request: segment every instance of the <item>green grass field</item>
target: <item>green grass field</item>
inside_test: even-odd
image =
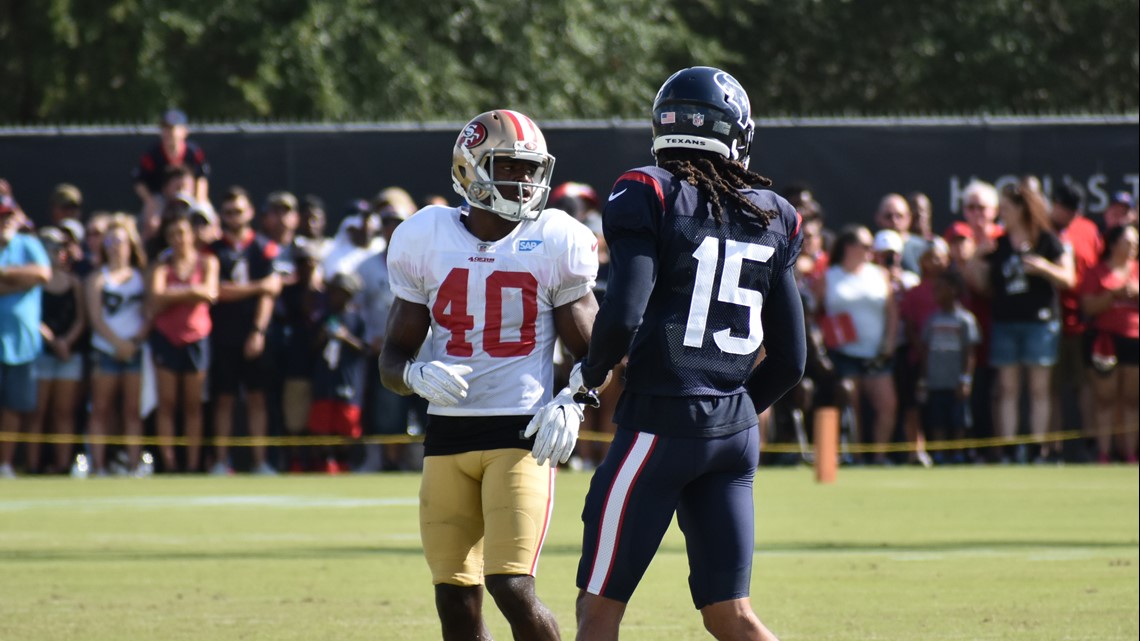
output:
[[[298,476],[277,478],[23,479],[0,484],[0,639],[5,641],[246,640],[438,640],[429,576],[419,549],[415,500],[419,479],[415,474],[334,477]],[[1139,636],[1140,475],[1136,467],[843,469],[835,486],[816,486],[808,469],[762,469],[757,480],[758,529],[752,599],[763,620],[785,641],[1134,640]],[[628,610],[622,639],[679,641],[707,638],[688,597],[683,541],[673,528]],[[538,591],[558,616],[564,637],[573,638],[574,579],[580,546],[580,509],[590,475],[565,472],[559,476],[556,515],[540,567]],[[496,639],[511,639],[508,630],[488,599],[488,617]]]

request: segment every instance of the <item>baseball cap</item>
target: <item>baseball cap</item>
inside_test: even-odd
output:
[[[356,294],[362,287],[362,282],[359,276],[352,272],[341,271],[334,274],[328,281],[328,286],[338,288],[350,294]]]
[[[954,240],[962,238],[973,239],[974,234],[972,229],[969,224],[963,221],[954,221],[946,230],[943,236],[947,242],[953,242]]]
[[[369,214],[371,210],[371,207],[368,201],[361,199],[355,199],[346,204],[344,211],[344,217],[357,216],[365,216]]]
[[[190,215],[191,220],[200,219],[204,221],[209,225],[213,225],[219,222],[216,214],[211,207],[198,205],[191,208]]]
[[[5,214],[17,211],[18,210],[18,206],[14,199],[9,195],[5,194],[0,196],[0,214]]]
[[[68,240],[64,232],[55,227],[48,226],[39,229],[36,235],[44,246],[47,251],[52,252],[67,244]]]
[[[399,209],[390,205],[385,205],[379,212],[380,222],[389,222],[394,221],[401,222],[407,219],[407,215]]]
[[[195,201],[193,197],[189,194],[184,192],[179,192],[172,197],[172,202],[182,203],[191,208],[195,206]]]
[[[85,237],[85,227],[80,221],[69,218],[59,222],[59,228],[68,234],[77,242],[82,243]]]
[[[274,191],[267,196],[266,203],[266,208],[276,207],[280,207],[296,211],[298,208],[298,200],[293,194],[287,191]]]
[[[589,207],[598,208],[599,204],[599,199],[595,189],[589,185],[584,183],[571,181],[565,182],[555,187],[551,192],[549,199],[552,203],[564,197],[578,198],[585,202]]]
[[[875,252],[882,251],[890,251],[901,254],[903,249],[903,242],[901,236],[894,230],[885,229],[877,232],[874,237],[872,248]]]
[[[178,109],[170,109],[163,113],[161,120],[161,124],[168,126],[183,126],[187,124],[188,120],[186,114],[182,111]]]
[[[1130,208],[1134,207],[1134,200],[1130,192],[1124,191],[1118,191],[1113,193],[1110,200],[1110,204],[1124,204]]]
[[[58,206],[69,205],[78,206],[82,205],[83,200],[81,191],[74,185],[66,183],[61,183],[55,187],[49,200],[53,206]]]

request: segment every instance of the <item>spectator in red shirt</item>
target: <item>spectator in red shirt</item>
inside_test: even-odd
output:
[[[165,112],[160,121],[160,141],[144,153],[133,173],[134,189],[143,204],[142,217],[144,221],[160,214],[160,205],[155,198],[162,190],[166,167],[171,166],[185,166],[194,173],[194,189],[189,193],[197,202],[208,203],[208,179],[210,168],[203,150],[193,141],[188,140],[188,121],[185,113],[175,108]]]
[[[185,471],[198,472],[202,431],[202,392],[208,367],[210,351],[208,339],[213,327],[209,307],[218,300],[218,258],[199,248],[190,214],[182,214],[164,222],[161,233],[169,247],[149,274],[148,293],[150,310],[153,315],[153,329],[149,340],[157,372],[158,394],[156,429],[160,437],[173,438],[175,430],[175,416],[180,394],[182,399],[182,426],[188,442]],[[177,472],[178,468],[173,445],[163,444],[161,450],[164,472]]]
[[[1052,197],[1051,220],[1066,252],[1072,256],[1076,281],[1073,288],[1059,290],[1062,330],[1057,363],[1053,371],[1053,391],[1054,405],[1051,429],[1056,432],[1077,419],[1088,434],[1092,423],[1091,392],[1088,387],[1083,366],[1082,340],[1085,330],[1078,293],[1084,275],[1098,263],[1104,245],[1098,227],[1083,214],[1085,195],[1081,185],[1065,182],[1054,187]]]
[[[1091,318],[1091,330],[1087,358],[1097,372],[1092,381],[1096,405],[1096,437],[1099,463],[1109,463],[1111,452],[1111,438],[1113,431],[1120,431],[1120,456],[1130,464],[1137,463],[1137,436],[1135,429],[1140,423],[1140,308],[1140,276],[1137,259],[1139,239],[1135,226],[1112,228],[1106,235],[1102,261],[1087,274],[1081,289],[1082,310]]]

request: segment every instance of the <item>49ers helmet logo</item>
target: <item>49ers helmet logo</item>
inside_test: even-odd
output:
[[[466,148],[472,148],[482,143],[487,137],[487,129],[482,123],[476,121],[468,124],[461,133],[459,137],[458,144]]]

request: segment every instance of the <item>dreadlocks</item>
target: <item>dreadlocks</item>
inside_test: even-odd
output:
[[[724,222],[722,215],[725,203],[735,203],[739,208],[761,220],[765,225],[777,216],[777,211],[761,208],[739,191],[756,186],[765,187],[772,185],[770,179],[749,170],[740,162],[731,160],[721,155],[687,149],[671,148],[660,150],[657,155],[659,166],[698,189],[709,201],[714,219],[718,224]]]

